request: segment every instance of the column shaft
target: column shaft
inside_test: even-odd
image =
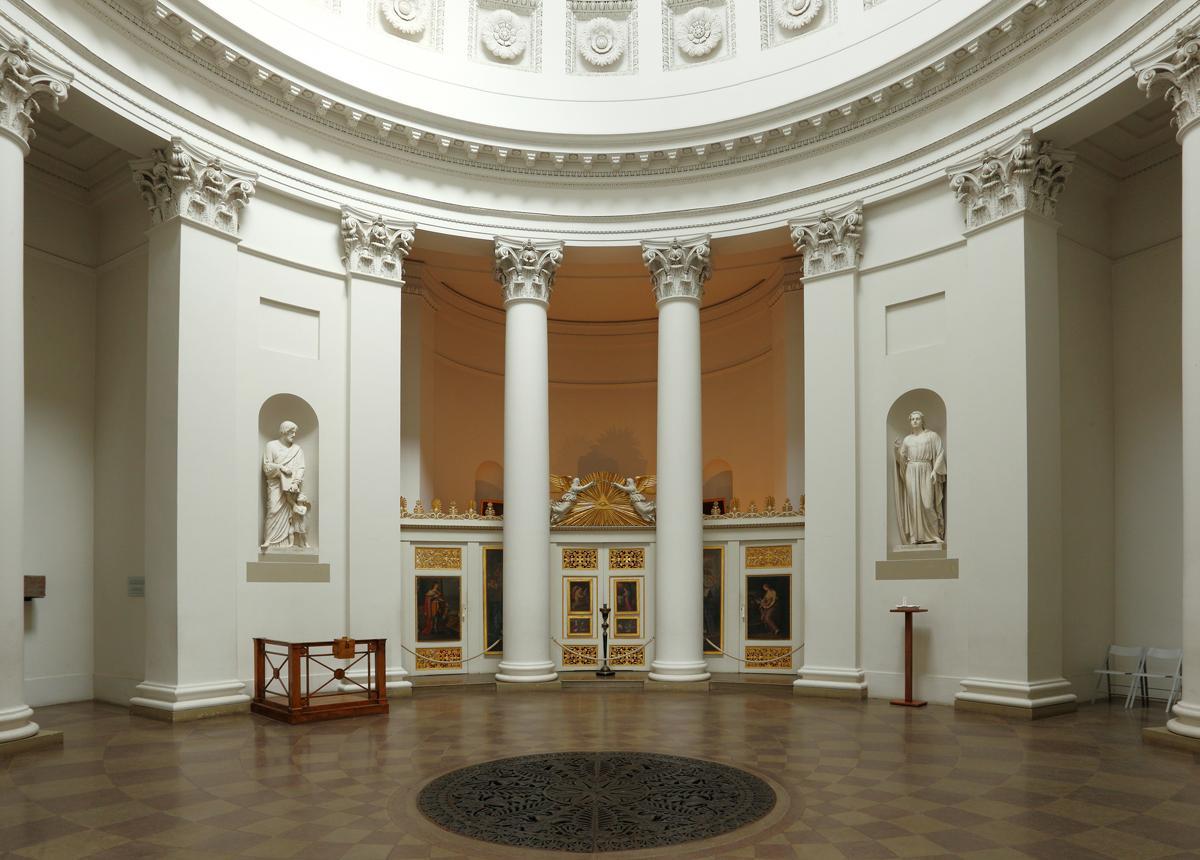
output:
[[[1168,730],[1200,740],[1200,531],[1195,527],[1200,521],[1200,452],[1193,441],[1200,439],[1200,120],[1193,120],[1180,135],[1182,147],[1182,353],[1182,520],[1184,524],[1182,586],[1184,673],[1181,701],[1174,706],[1174,716],[1168,723]]]
[[[30,719],[34,712],[24,703],[23,680],[24,605],[23,598],[24,425],[25,417],[24,386],[24,146],[15,138],[0,131],[0,260],[4,260],[4,276],[0,281],[0,476],[0,596],[0,743],[26,738],[38,733],[38,725]]]
[[[532,299],[511,300],[506,306],[504,402],[504,488],[503,533],[504,555],[504,654],[496,676],[498,681],[525,682],[550,682],[557,678],[550,655],[549,600],[549,510],[548,505],[549,449],[547,307],[543,301]]]
[[[658,681],[704,681],[710,676],[703,655],[703,480],[699,296],[677,296],[660,300],[658,316],[657,475],[655,575],[656,579],[655,650],[649,678]]]

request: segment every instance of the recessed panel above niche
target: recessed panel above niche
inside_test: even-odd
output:
[[[735,56],[734,4],[728,0],[663,0],[663,68],[668,70],[684,68]]]
[[[440,51],[443,43],[444,0],[371,0],[368,4],[371,27],[414,44]]]
[[[568,73],[614,75],[636,73],[638,66],[637,0],[567,0],[566,69]]]
[[[540,71],[541,63],[542,17],[541,0],[471,0],[469,22],[470,54],[477,61],[529,71]]]
[[[789,42],[803,36],[831,26],[837,22],[837,0],[760,0],[760,29],[761,45],[764,49]]]
[[[258,316],[259,345],[266,350],[307,359],[319,359],[320,348],[320,316],[318,311],[260,297]]]

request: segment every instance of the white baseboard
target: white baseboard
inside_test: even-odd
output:
[[[955,695],[960,689],[961,678],[954,676],[926,675],[917,674],[914,678],[914,699],[953,706]],[[904,698],[904,673],[866,670],[869,698],[894,699]]]
[[[40,707],[50,705],[92,700],[93,696],[93,675],[89,674],[72,674],[26,678],[24,682],[24,694],[26,702],[30,707]]]
[[[142,679],[103,674],[95,674],[93,686],[94,691],[93,695],[95,700],[113,704],[127,708],[131,700],[136,694],[136,689]]]

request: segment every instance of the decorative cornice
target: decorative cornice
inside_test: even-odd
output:
[[[16,138],[27,153],[29,142],[36,136],[34,116],[46,103],[52,110],[57,110],[60,103],[68,97],[68,88],[72,80],[70,73],[52,66],[31,55],[29,41],[23,34],[13,38],[0,32],[0,92],[0,130]]]
[[[105,6],[135,26],[154,32],[158,39],[235,85],[285,103],[287,109],[364,136],[365,131],[389,147],[449,161],[524,173],[561,173],[581,177],[674,172],[680,169],[708,169],[761,158],[764,154],[791,151],[904,112],[1004,59],[1077,10],[1086,17],[1104,4],[1098,0],[1031,0],[1003,19],[996,19],[920,69],[901,76],[826,110],[790,118],[729,137],[674,144],[657,140],[652,147],[620,150],[558,150],[463,136],[459,132],[422,125],[421,121],[377,112],[248,53],[214,33],[211,26],[184,11],[172,0],[89,0]],[[664,44],[670,43],[669,30],[664,30]]]
[[[342,260],[347,272],[351,274],[359,273],[373,275],[403,283],[403,263],[410,251],[415,238],[416,225],[412,223],[386,219],[381,215],[372,216],[343,205],[341,212],[341,228]]]
[[[1054,148],[1051,141],[1038,141],[1029,130],[1024,130],[1016,140],[986,153],[968,167],[950,168],[951,185],[956,197],[964,207],[965,222],[968,230],[977,229],[1014,213],[1026,211],[1054,219],[1058,199],[1073,168],[1075,154]]]
[[[553,285],[555,274],[563,259],[563,241],[539,241],[527,240],[523,242],[496,237],[494,277],[501,285],[505,305],[517,301],[535,301],[548,304]]]
[[[642,258],[651,274],[656,301],[660,303],[672,298],[687,298],[701,301],[704,291],[704,285],[711,274],[709,235],[684,240],[674,239],[669,242],[642,241]]]
[[[151,214],[152,224],[157,225],[176,217],[182,217],[236,236],[239,228],[241,210],[247,205],[255,190],[258,175],[223,164],[221,159],[202,152],[176,136],[165,149],[157,150],[151,158],[130,162],[134,180]]]
[[[864,227],[863,206],[862,202],[856,202],[841,210],[821,213],[815,218],[801,219],[788,222],[790,234],[796,250],[804,256],[804,276],[809,278],[832,273],[858,269],[861,261]]]
[[[1185,131],[1200,119],[1200,25],[1177,32],[1174,44],[1159,61],[1139,69],[1135,68],[1138,86],[1149,96],[1156,85],[1166,83],[1164,98],[1171,104],[1174,114],[1173,123],[1178,130],[1180,139]]]

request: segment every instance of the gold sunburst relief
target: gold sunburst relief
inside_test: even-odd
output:
[[[627,480],[624,476],[608,471],[598,471],[579,477],[580,483],[591,486],[579,493],[573,507],[556,525],[563,526],[583,526],[634,527],[651,525],[634,510],[629,494],[616,486]],[[551,475],[550,480],[550,490],[554,497],[558,498],[570,490],[573,476]],[[641,494],[653,493],[656,485],[655,476],[632,477],[637,492]]]

